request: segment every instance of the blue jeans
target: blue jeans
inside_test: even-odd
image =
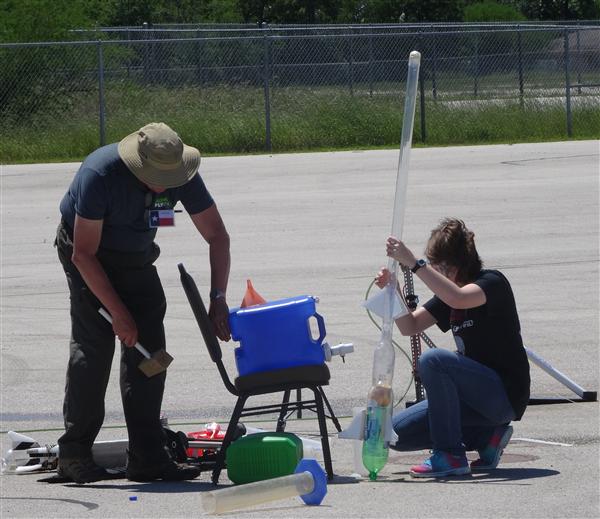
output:
[[[443,349],[431,349],[422,354],[417,365],[420,376],[428,398],[396,414],[392,420],[394,429],[399,438],[395,445],[390,445],[394,450],[404,451],[428,449],[441,450],[461,455],[466,450],[476,450],[483,449],[489,441],[496,426],[508,424],[515,416],[502,382],[498,374],[490,368],[463,355]]]

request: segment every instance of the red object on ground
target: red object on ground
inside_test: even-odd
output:
[[[214,423],[206,424],[205,429],[200,431],[186,433],[186,435],[189,440],[197,440],[208,441],[213,440],[216,442],[221,442],[225,435],[226,431],[221,430],[221,426],[217,423],[213,422]],[[216,449],[191,448],[191,447],[186,450],[188,458],[199,458],[208,453],[216,452]]]

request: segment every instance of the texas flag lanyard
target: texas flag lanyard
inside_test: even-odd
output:
[[[152,205],[149,210],[149,216],[148,220],[150,228],[155,228],[175,225],[175,212],[168,197],[165,195],[159,195],[155,197]]]

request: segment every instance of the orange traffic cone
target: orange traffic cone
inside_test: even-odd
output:
[[[241,308],[258,305],[266,303],[266,301],[254,288],[250,279],[247,279],[247,289],[244,296],[243,300],[241,304]]]

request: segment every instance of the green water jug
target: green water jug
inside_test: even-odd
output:
[[[226,450],[226,462],[228,477],[234,484],[243,484],[293,474],[299,462],[303,457],[303,448],[301,439],[293,433],[279,432],[265,432],[245,436],[235,441]]]

